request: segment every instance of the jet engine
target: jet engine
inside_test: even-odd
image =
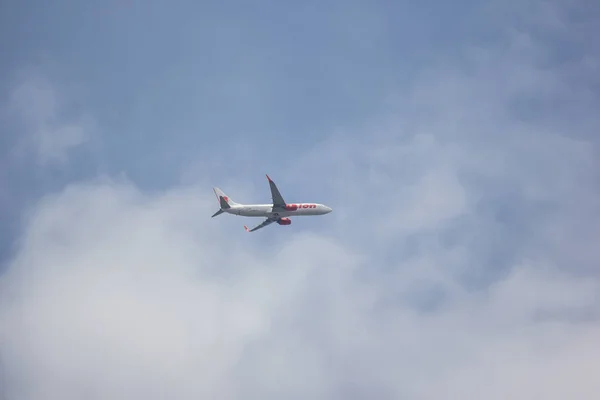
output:
[[[278,220],[277,223],[281,225],[290,225],[292,221],[288,218],[287,217],[283,217]]]

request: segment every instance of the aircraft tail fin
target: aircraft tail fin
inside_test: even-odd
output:
[[[228,197],[223,191],[216,187],[213,188],[213,189],[217,198],[219,202],[220,210],[230,209],[232,205],[233,206],[239,204],[235,202]]]

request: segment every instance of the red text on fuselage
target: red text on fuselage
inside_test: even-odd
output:
[[[308,208],[316,208],[316,204],[287,204],[284,208],[288,211],[295,211],[301,208],[305,209]]]

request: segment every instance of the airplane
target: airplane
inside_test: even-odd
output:
[[[221,208],[210,218],[226,213],[240,216],[255,217],[266,217],[265,221],[251,229],[244,225],[246,232],[252,232],[259,229],[276,222],[280,225],[290,225],[292,221],[289,216],[311,216],[329,214],[333,210],[326,205],[314,203],[286,203],[279,191],[276,185],[267,174],[266,176],[270,186],[272,200],[272,204],[253,204],[247,205],[236,203],[219,188],[212,187]]]

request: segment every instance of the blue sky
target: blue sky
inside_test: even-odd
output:
[[[133,1],[75,2],[5,1],[0,7],[0,219],[0,346],[6,395],[21,399],[78,398],[83,393],[101,398],[445,398],[596,398],[600,388],[592,372],[600,367],[598,305],[600,252],[595,243],[600,232],[599,171],[600,7],[591,1],[381,2],[145,2]],[[322,217],[294,219],[291,226],[273,226],[248,235],[241,226],[261,222],[226,215],[210,220],[217,207],[211,187],[218,186],[237,202],[266,202],[270,198],[265,173],[271,175],[288,201],[314,201],[330,205],[335,212]]]

